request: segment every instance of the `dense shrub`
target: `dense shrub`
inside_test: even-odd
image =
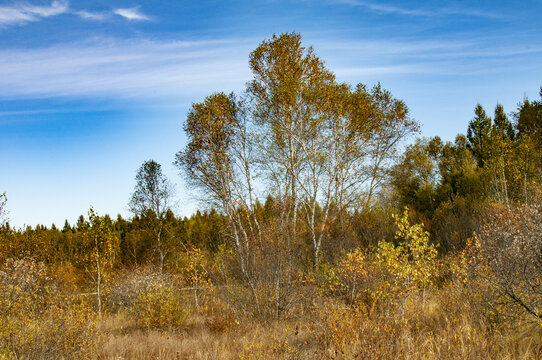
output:
[[[165,329],[171,331],[179,328],[185,325],[185,321],[190,312],[188,301],[182,296],[170,285],[162,283],[157,286],[152,287],[138,295],[134,303],[131,308],[130,313],[138,324],[148,329],[156,328],[161,329]]]
[[[122,272],[117,275],[117,279],[113,281],[106,297],[106,306],[109,311],[114,312],[129,310],[140,294],[145,293],[165,283],[172,283],[171,276],[154,271],[150,268],[140,268],[127,272]]]
[[[518,206],[502,207],[494,213],[483,228],[480,238],[481,266],[480,275],[484,278],[494,291],[492,299],[498,309],[502,310],[505,317],[527,315],[530,319],[542,324],[542,205],[524,205]]]
[[[96,328],[96,314],[83,302],[76,296],[61,293],[53,280],[48,276],[46,267],[41,263],[36,262],[31,259],[21,259],[19,260],[7,260],[0,272],[0,355],[8,358],[49,359],[77,359],[92,358],[100,338],[99,334]]]

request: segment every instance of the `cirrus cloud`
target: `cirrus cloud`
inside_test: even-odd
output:
[[[109,13],[95,12],[91,12],[83,10],[81,11],[77,11],[74,13],[84,19],[101,21],[105,20],[109,17]]]
[[[37,21],[43,18],[60,15],[69,11],[69,3],[66,1],[61,1],[55,0],[48,6],[37,6],[22,4],[18,4],[10,6],[0,6],[0,26],[5,25],[12,25],[23,24],[28,22]]]
[[[129,20],[150,20],[150,18],[144,14],[139,11],[139,7],[135,7],[131,8],[118,8],[113,11],[113,13]]]
[[[55,0],[49,5],[42,6],[34,5],[30,5],[26,3],[16,3],[12,5],[6,5],[0,6],[0,28],[3,27],[17,25],[23,25],[30,22],[35,22],[46,18],[64,14],[69,14],[76,15],[83,19],[87,20],[102,21],[111,19],[116,15],[130,21],[139,21],[150,20],[149,16],[141,12],[138,6],[130,8],[118,8],[106,11],[98,12],[83,10],[70,9],[70,5],[68,1],[64,0]]]

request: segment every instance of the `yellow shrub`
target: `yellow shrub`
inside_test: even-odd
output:
[[[131,314],[140,325],[146,328],[155,328],[172,330],[180,327],[184,325],[189,312],[187,307],[187,303],[180,294],[176,293],[172,287],[164,284],[162,284],[146,291],[140,294],[131,308]]]
[[[359,247],[353,251],[348,253],[338,265],[337,268],[337,272],[340,278],[341,284],[346,288],[350,302],[354,302],[359,292],[363,290],[368,277],[368,272],[365,255],[361,249]]]
[[[45,266],[30,259],[7,260],[0,271],[0,359],[5,358],[77,359],[92,358],[100,337],[96,328],[95,319],[96,315],[89,307],[79,304],[79,300],[69,295],[62,294],[48,276]]]
[[[429,243],[429,233],[423,230],[423,224],[417,224],[411,225],[408,219],[408,209],[406,209],[401,216],[394,216],[398,229],[395,234],[395,239],[399,241],[397,245],[384,241],[379,242],[375,256],[376,260],[376,264],[384,275],[384,279],[379,293],[390,295],[395,295],[402,299],[402,317],[403,319],[407,300],[411,293],[418,290],[422,290],[424,296],[422,302],[423,308],[425,297],[425,289],[433,284],[434,279],[438,273],[437,250],[436,246]]]

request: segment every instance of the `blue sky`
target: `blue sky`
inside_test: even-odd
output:
[[[92,205],[100,213],[129,215],[127,204],[133,188],[136,171],[143,161],[153,159],[162,164],[166,174],[177,187],[178,215],[189,215],[197,205],[172,163],[175,155],[185,144],[182,125],[190,105],[215,91],[242,91],[251,74],[248,68],[248,54],[263,40],[276,33],[296,31],[302,34],[305,45],[311,45],[341,82],[373,84],[379,82],[409,106],[411,116],[422,123],[422,136],[438,136],[451,141],[457,133],[464,132],[478,102],[491,114],[497,101],[503,104],[507,112],[512,112],[524,96],[535,99],[542,84],[542,1],[366,1],[362,0],[220,1],[135,1],[115,0],[101,1],[1,0],[0,5],[0,145],[2,156],[0,171],[0,192],[7,191],[10,223],[16,226],[43,224],[61,226],[66,218],[72,223]]]

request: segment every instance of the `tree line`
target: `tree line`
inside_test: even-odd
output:
[[[408,107],[379,84],[371,88],[361,83],[354,86],[339,82],[313,50],[302,45],[301,34],[288,33],[264,41],[250,55],[249,65],[254,77],[241,94],[214,93],[192,106],[183,125],[189,142],[175,157],[175,163],[190,185],[206,202],[209,210],[181,220],[171,210],[172,186],[162,173],[160,165],[151,160],[143,163],[136,176],[136,185],[129,204],[133,219],[103,217],[103,221],[118,239],[118,264],[136,265],[149,262],[157,264],[161,272],[183,242],[215,253],[222,246],[233,248],[238,257],[240,270],[247,277],[264,242],[275,242],[286,259],[299,258],[294,252],[302,251],[304,262],[317,268],[321,261],[332,262],[337,250],[359,245],[375,246],[381,237],[393,234],[392,222],[384,215],[408,207],[415,218],[424,222],[442,251],[460,251],[472,233],[480,227],[485,203],[533,202],[537,199],[542,179],[542,100],[524,99],[509,116],[498,103],[491,118],[478,103],[464,135],[459,133],[454,142],[443,142],[440,137],[418,138],[400,154],[400,145],[411,136],[419,133],[419,125],[409,115]],[[48,261],[71,261],[85,248],[83,235],[93,224],[82,215],[73,227],[66,221],[63,229],[38,227],[16,230],[3,223],[3,254],[46,252],[39,256]],[[1,196],[0,212],[5,213],[6,193]]]
[[[406,140],[419,133],[419,124],[410,117],[407,105],[378,84],[372,87],[340,83],[310,47],[305,47],[299,34],[289,32],[264,41],[250,54],[249,65],[253,76],[241,94],[214,93],[191,106],[183,125],[189,142],[175,155],[175,163],[194,192],[205,201],[207,210],[184,218],[177,218],[171,209],[172,186],[163,174],[160,165],[152,160],[144,162],[137,172],[135,188],[129,201],[132,219],[96,214],[92,209],[72,226],[66,221],[62,229],[42,226],[14,229],[7,223],[1,224],[0,259],[31,257],[46,264],[71,264],[83,283],[92,283],[96,290],[101,311],[101,284],[115,271],[151,265],[161,274],[184,271],[188,260],[191,267],[222,283],[234,281],[247,289],[252,313],[265,317],[279,317],[291,304],[295,296],[293,284],[300,281],[300,274],[326,273],[330,266],[347,269],[348,276],[366,277],[365,270],[358,273],[352,269],[363,265],[368,252],[373,252],[379,264],[387,269],[388,283],[402,290],[404,305],[414,286],[425,291],[436,255],[459,254],[469,249],[473,234],[484,232],[484,221],[493,209],[520,204],[537,205],[540,201],[542,174],[542,88],[539,100],[524,99],[515,112],[507,115],[500,104],[496,105],[493,118],[478,104],[464,134],[458,134],[454,142],[446,142],[438,137],[417,139],[401,151]],[[228,272],[209,260],[221,256],[228,259]],[[4,193],[0,198],[0,219],[5,211],[7,198]],[[413,268],[412,256],[419,258]],[[409,220],[423,225],[410,225]]]

